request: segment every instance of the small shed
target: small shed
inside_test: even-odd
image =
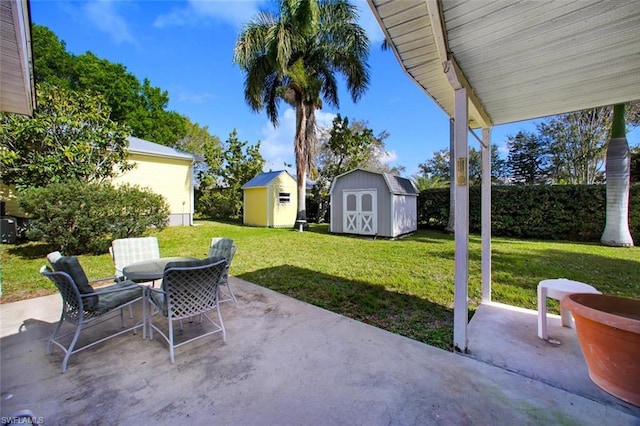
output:
[[[245,225],[265,227],[294,227],[297,213],[297,197],[296,180],[286,171],[282,170],[263,173],[253,178],[242,186],[243,194],[243,221]]]
[[[330,191],[331,214],[330,229],[331,233],[342,233],[362,235],[372,235],[391,238],[397,237],[417,230],[417,201],[418,191],[412,182],[408,179],[384,173],[375,172],[363,169],[355,169],[336,177],[332,183]]]

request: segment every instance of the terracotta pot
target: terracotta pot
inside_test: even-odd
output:
[[[633,405],[640,406],[640,300],[599,294],[576,293],[565,296],[561,302],[563,307],[571,311],[575,321],[575,326],[580,345],[588,367],[590,377],[594,383],[607,392]]]

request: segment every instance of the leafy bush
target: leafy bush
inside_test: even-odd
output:
[[[235,220],[242,218],[242,199],[238,200],[236,196],[230,195],[228,190],[224,189],[219,189],[215,190],[210,190],[204,193],[200,193],[197,199],[197,211],[201,216],[214,219]]]
[[[115,188],[109,184],[82,183],[76,180],[64,183],[57,183],[40,188],[29,188],[20,193],[19,204],[29,218],[27,238],[46,242],[66,254],[95,253],[105,253],[112,239],[127,237],[142,236],[152,228],[163,229],[168,223],[169,209],[163,197],[148,190],[130,186]]]
[[[170,211],[164,197],[145,188],[143,189],[137,186],[132,186],[127,184],[114,189],[114,198],[108,206],[111,211],[115,216],[114,223],[117,225],[112,227],[111,234],[112,239],[136,237],[145,235],[151,229],[161,230],[167,226]]]
[[[606,185],[537,185],[535,186],[492,186],[492,234],[496,236],[508,236],[520,238],[561,239],[576,241],[599,241],[604,228],[606,217]],[[443,229],[448,224],[449,208],[449,188],[446,189],[428,189],[421,192],[418,201],[418,219],[420,224]],[[629,224],[631,233],[636,242],[640,237],[640,184],[631,186],[629,205]],[[470,232],[481,232],[481,188],[476,186],[469,189],[469,224]]]

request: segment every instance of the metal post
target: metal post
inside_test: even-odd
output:
[[[455,164],[455,271],[454,279],[455,283],[454,310],[454,347],[459,351],[466,352],[467,348],[468,299],[468,253],[469,215],[468,164],[468,143],[467,139],[468,117],[468,100],[466,88],[462,87],[455,90],[455,103],[454,142],[456,159]]]
[[[481,267],[482,269],[482,302],[491,302],[491,128],[482,128],[482,170],[481,215],[482,253]]]

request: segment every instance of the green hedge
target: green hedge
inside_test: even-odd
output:
[[[599,241],[605,225],[606,185],[553,185],[551,186],[492,186],[492,234],[496,236],[506,236],[522,238],[555,239],[578,241]],[[422,191],[418,200],[418,219],[420,224],[443,229],[448,222],[449,210],[449,188],[443,189],[430,189]],[[640,185],[636,184],[631,186],[629,212],[630,230],[637,243],[640,237]],[[481,187],[475,186],[469,189],[470,205],[470,232],[479,233],[481,228]]]

